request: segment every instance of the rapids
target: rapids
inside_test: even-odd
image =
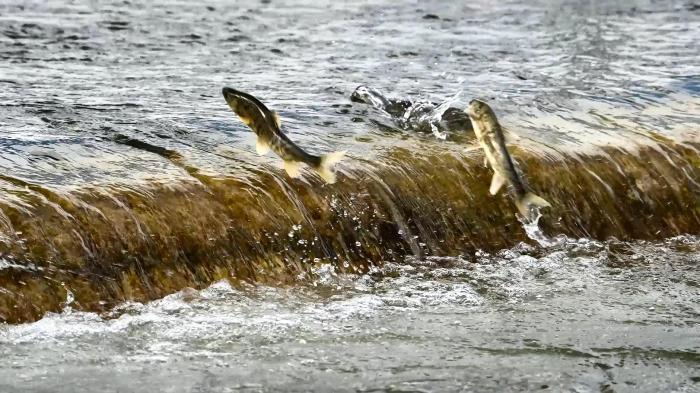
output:
[[[692,1],[485,1],[459,2],[323,1],[195,2],[168,0],[146,3],[123,1],[30,2],[11,0],[0,3],[0,321],[0,391],[265,391],[270,390],[435,391],[693,391],[700,384],[698,278],[700,219],[700,7]],[[346,149],[336,184],[326,185],[308,170],[301,179],[288,179],[275,155],[256,156],[254,136],[227,107],[219,91],[226,85],[251,93],[281,115],[283,131],[313,154]],[[521,223],[508,196],[487,194],[491,175],[462,110],[473,97],[488,101],[507,130],[509,148],[532,189],[551,203],[536,227]]]

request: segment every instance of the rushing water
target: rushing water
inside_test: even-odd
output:
[[[7,392],[40,391],[90,392],[95,391],[292,391],[536,391],[661,391],[694,392],[699,381],[700,250],[697,237],[680,237],[661,242],[628,244],[561,238],[558,246],[541,250],[523,244],[493,255],[481,252],[473,257],[410,259],[402,264],[389,264],[361,277],[338,274],[328,265],[317,269],[312,287],[275,288],[266,286],[234,288],[222,281],[202,291],[186,290],[148,304],[126,304],[111,313],[113,319],[67,309],[32,324],[4,328],[0,333],[0,389]]]
[[[692,1],[536,1],[406,2],[370,1],[151,2],[109,1],[30,2],[13,0],[0,3],[0,321],[33,322],[0,326],[0,391],[259,391],[280,390],[407,391],[697,391],[700,387],[700,275],[700,155],[700,5]],[[489,174],[460,110],[475,96],[489,102],[499,116],[525,176],[553,206],[544,212],[539,227],[519,222],[507,197],[487,195]],[[220,92],[224,85],[252,93],[280,114],[287,135],[311,152],[347,150],[336,186],[324,185],[308,171],[300,181],[287,178],[276,155],[257,156],[253,134],[228,109]]]

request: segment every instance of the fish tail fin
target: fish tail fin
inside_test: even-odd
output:
[[[333,165],[340,161],[344,156],[346,152],[344,151],[337,151],[321,156],[319,165],[315,169],[319,176],[324,179],[327,183],[332,184],[336,181],[335,171],[333,169]]]
[[[551,205],[547,201],[535,194],[531,192],[527,192],[523,197],[516,201],[516,205],[520,213],[525,217],[530,217],[530,212],[529,210],[531,206],[540,207],[550,207]]]

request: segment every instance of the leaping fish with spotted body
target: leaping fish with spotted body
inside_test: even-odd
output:
[[[284,169],[290,177],[295,178],[300,176],[300,167],[302,163],[308,165],[323,179],[329,183],[335,183],[336,177],[332,168],[334,164],[341,160],[345,153],[344,151],[334,152],[325,155],[317,156],[307,153],[288,138],[281,130],[281,124],[279,116],[276,112],[270,110],[261,102],[251,95],[228,87],[224,87],[222,93],[229,107],[237,114],[241,121],[251,128],[257,136],[256,151],[259,155],[263,155],[271,150],[284,160]]]
[[[530,207],[546,207],[551,206],[547,201],[531,192],[524,183],[516,170],[512,159],[506,147],[503,131],[492,109],[484,102],[477,100],[472,100],[465,111],[469,116],[478,140],[485,153],[485,163],[491,167],[494,172],[489,190],[491,195],[495,195],[507,181],[510,185],[511,192],[515,199],[516,205],[521,215],[530,219]]]

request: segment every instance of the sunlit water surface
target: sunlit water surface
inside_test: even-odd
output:
[[[280,167],[275,156],[255,156],[253,135],[232,116],[219,92],[224,84],[251,92],[280,113],[289,136],[312,151],[347,149],[350,157],[373,158],[400,138],[422,138],[435,149],[464,149],[431,133],[414,136],[398,128],[397,122],[363,104],[350,103],[350,93],[362,83],[396,98],[464,106],[474,96],[490,101],[522,149],[570,154],[592,151],[601,146],[635,147],[659,136],[680,142],[697,141],[700,106],[700,6],[692,1],[616,1],[400,2],[331,2],[269,1],[249,3],[171,1],[158,3],[73,1],[68,3],[7,1],[0,5],[0,169],[20,179],[66,191],[89,185],[167,182],[189,176],[181,168],[162,158],[118,143],[118,134],[175,150],[200,169],[233,176],[245,168],[264,164]],[[389,264],[363,277],[339,275],[330,267],[318,270],[311,286],[233,288],[223,281],[199,292],[188,290],[148,304],[124,304],[110,316],[72,311],[68,295],[65,310],[30,324],[0,327],[0,391],[90,392],[95,391],[163,392],[252,391],[512,391],[691,392],[700,390],[700,284],[698,238],[689,236],[648,243],[622,243],[560,238],[545,248],[521,245],[494,255],[480,254],[446,258],[409,259],[403,264]]]

